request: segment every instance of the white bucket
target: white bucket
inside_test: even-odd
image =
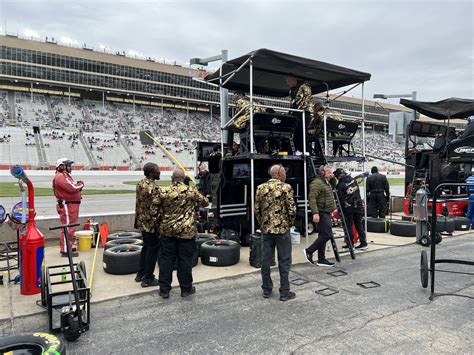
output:
[[[301,236],[299,232],[297,231],[296,231],[295,227],[291,227],[290,231],[291,241],[292,244],[300,244],[301,240]]]

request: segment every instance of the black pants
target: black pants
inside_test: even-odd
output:
[[[333,237],[331,215],[327,212],[319,212],[320,220],[318,226],[318,231],[319,229],[318,238],[307,248],[307,252],[313,254],[317,249],[318,253],[318,261],[325,261],[325,255],[326,243]]]
[[[358,211],[348,210],[347,209],[343,211],[346,226],[347,226],[349,236],[351,239],[351,241],[354,241],[354,236],[352,226],[354,224],[358,234],[359,240],[361,245],[367,245],[365,230],[362,221],[362,213]],[[345,244],[348,244],[347,239]]]
[[[385,218],[385,217],[387,213],[387,200],[385,196],[384,192],[371,192],[369,197],[368,200],[368,214],[370,217],[379,218]]]
[[[271,277],[271,271],[270,267],[274,259],[274,251],[276,246],[278,257],[278,264],[280,276],[280,286],[279,291],[281,296],[286,296],[290,290],[289,281],[289,273],[292,262],[292,252],[291,237],[289,232],[282,234],[263,234],[262,261],[261,267],[262,283],[262,289],[265,291],[271,291],[273,287],[273,283]]]
[[[160,251],[160,261],[159,280],[160,292],[169,293],[171,289],[173,267],[177,260],[177,275],[180,286],[182,292],[188,292],[191,290],[193,281],[192,272],[193,257],[196,247],[195,239],[183,239],[179,238],[162,236],[160,239],[161,246]]]
[[[157,262],[158,255],[159,249],[159,234],[155,233],[142,232],[143,244],[140,257],[140,268],[137,274],[143,277],[141,278],[145,281],[153,280],[155,278],[154,273],[155,266]]]

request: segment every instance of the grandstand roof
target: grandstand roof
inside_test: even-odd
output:
[[[41,52],[92,60],[108,63],[164,72],[174,74],[188,76],[196,75],[202,72],[198,70],[179,66],[159,63],[152,61],[131,58],[121,55],[97,52],[90,49],[84,49],[64,46],[49,42],[43,42],[23,39],[12,36],[8,36],[0,35],[0,46],[7,46],[16,48],[33,50]]]
[[[249,63],[237,72],[236,70],[251,58],[253,66],[253,92],[256,94],[280,97],[284,97],[288,96],[288,87],[285,81],[285,77],[290,76],[309,82],[312,88],[313,95],[315,94],[334,89],[370,80],[371,74],[358,71],[342,67],[327,63],[266,49],[259,49],[245,55],[229,61],[223,64],[222,69],[223,81],[233,73],[237,73],[223,86],[227,89],[249,91],[250,82]],[[205,80],[216,83],[220,76],[220,69],[214,73],[207,76]]]

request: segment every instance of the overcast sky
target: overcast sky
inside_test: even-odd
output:
[[[374,93],[399,94],[417,91],[419,100],[431,101],[451,97],[474,98],[474,8],[472,0],[418,1],[386,0],[272,1],[255,0],[213,1],[198,0],[176,1],[141,1],[127,2],[98,0],[94,1],[10,1],[0,0],[0,16],[3,30],[23,36],[47,36],[100,50],[100,45],[107,46],[109,51],[124,51],[157,58],[166,58],[185,63],[192,57],[204,57],[218,54],[223,49],[228,49],[230,59],[259,48],[267,48],[327,62],[371,73],[373,78],[366,85],[365,96],[370,99]],[[360,98],[360,88],[350,93]]]

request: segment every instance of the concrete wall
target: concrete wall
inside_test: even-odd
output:
[[[84,215],[79,218],[79,222],[82,226],[88,218],[93,217],[95,221],[100,224],[104,223],[108,224],[110,233],[117,231],[132,231],[136,230],[133,228],[135,215],[134,213],[126,214],[114,214],[97,215]],[[60,232],[59,230],[49,231],[49,226],[56,226],[60,224],[58,217],[40,217],[35,220],[37,228],[44,234],[46,239],[52,239],[59,238]],[[11,241],[16,240],[16,230],[11,227],[8,223],[0,224],[0,241]],[[13,228],[18,225],[12,224]]]

